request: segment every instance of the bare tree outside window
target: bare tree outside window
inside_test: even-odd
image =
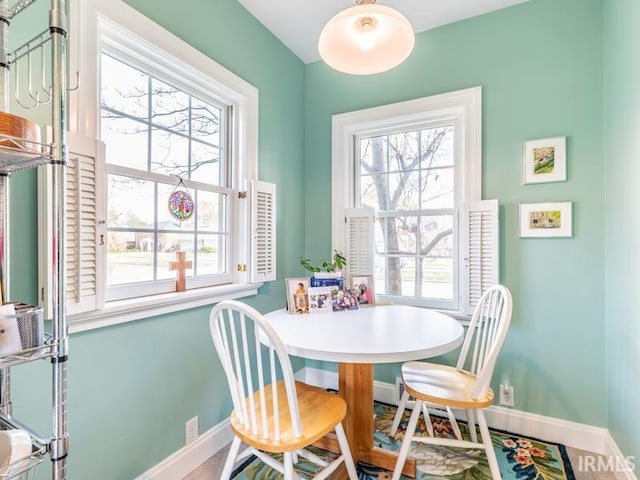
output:
[[[126,148],[133,143],[140,152],[150,142],[150,151],[144,155],[137,155],[137,161],[149,163],[134,166],[152,172],[163,173],[220,185],[224,179],[219,171],[223,163],[222,108],[202,101],[108,56],[103,54],[102,99],[102,135],[117,140],[121,148],[109,149],[108,163],[131,166],[132,152]]]
[[[224,273],[227,266],[228,217],[225,213],[228,201],[226,195],[206,186],[227,187],[225,131],[227,118],[226,107],[202,100],[104,53],[102,59],[101,109],[101,138],[107,145],[107,164],[112,166],[108,173],[107,210],[107,282],[109,286],[169,279],[176,275],[168,269],[168,263],[175,258],[175,250],[185,250],[194,261],[190,276]],[[196,203],[196,215],[187,221],[180,222],[169,215],[167,204],[169,196],[178,184],[178,177],[205,185],[189,190]]]
[[[382,135],[359,138],[360,176],[360,204],[364,207],[373,207],[376,211],[376,292],[387,295],[445,299],[452,299],[454,290],[454,220],[455,216],[454,177],[454,125],[445,125]]]

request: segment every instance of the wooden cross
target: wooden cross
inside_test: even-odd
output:
[[[169,264],[171,270],[176,270],[176,292],[182,292],[186,290],[186,276],[185,271],[192,268],[192,261],[186,261],[186,252],[182,251],[176,251],[176,261]]]

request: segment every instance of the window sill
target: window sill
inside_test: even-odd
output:
[[[456,309],[456,310],[449,309],[433,306],[426,306],[416,302],[407,297],[404,298],[404,302],[402,297],[385,298],[384,296],[376,296],[376,304],[381,305],[388,305],[393,304],[414,306],[415,307],[429,309],[449,316],[459,321],[463,326],[467,326],[472,319],[472,315],[466,313]]]
[[[427,307],[421,306],[416,306],[419,308],[423,308],[430,309],[443,314],[451,317],[460,322],[464,326],[468,326],[472,318],[472,315],[462,312],[458,310],[449,310],[438,308]],[[384,300],[382,301],[376,301],[376,305],[391,305],[395,303],[401,305],[405,303],[397,302],[389,302]],[[411,305],[409,302],[407,305]]]
[[[458,311],[447,310],[439,309],[433,309],[439,312],[449,316],[457,320],[464,326],[468,326],[471,320],[472,316],[468,314]]]
[[[263,283],[242,283],[196,289],[179,293],[174,292],[140,298],[108,302],[103,309],[96,311],[69,316],[69,334],[77,333],[170,313],[216,303],[223,300],[241,298],[257,294]]]

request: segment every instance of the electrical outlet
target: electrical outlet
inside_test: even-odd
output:
[[[198,417],[196,416],[186,422],[186,429],[185,427],[186,435],[186,443],[187,445],[194,441],[198,438],[199,433],[198,432]]]
[[[396,401],[395,399],[396,404],[400,402],[401,399],[404,392],[404,384],[401,377],[396,377],[395,387]]]
[[[395,402],[398,406],[403,395],[405,390],[405,386],[403,382],[401,377],[396,377],[395,390],[395,394],[396,398]],[[414,407],[415,401],[410,396],[405,408],[410,409]]]
[[[514,386],[505,386],[504,384],[500,384],[500,403],[501,405],[513,407],[514,405]]]

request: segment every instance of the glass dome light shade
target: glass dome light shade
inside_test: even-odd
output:
[[[324,62],[333,68],[341,72],[358,75],[374,74],[390,70],[404,61],[410,54],[414,47],[415,37],[412,26],[404,15],[389,7],[372,3],[364,3],[342,11],[327,22],[320,35],[318,46],[320,55]]]

